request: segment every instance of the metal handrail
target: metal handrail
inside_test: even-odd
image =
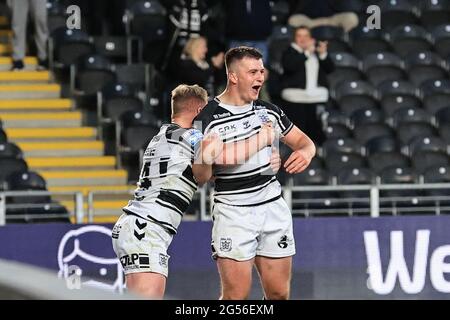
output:
[[[6,200],[8,197],[12,197],[43,196],[49,196],[60,195],[73,196],[75,204],[74,211],[75,219],[76,223],[83,223],[84,217],[84,213],[83,206],[84,198],[82,192],[53,191],[35,190],[37,191],[28,190],[26,191],[6,191],[0,192],[0,226],[5,225],[6,221],[6,208],[7,210]],[[14,217],[18,217],[19,215],[14,215]],[[44,217],[43,215],[39,217]],[[21,216],[25,215],[20,215]]]

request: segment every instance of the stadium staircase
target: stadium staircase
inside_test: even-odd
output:
[[[22,150],[30,171],[36,171],[47,180],[47,187],[49,191],[82,192],[84,196],[84,208],[87,213],[87,196],[90,191],[127,191],[134,187],[127,185],[127,171],[116,169],[116,160],[114,156],[104,156],[104,142],[97,139],[97,128],[84,126],[83,113],[76,109],[74,101],[61,98],[61,85],[54,82],[53,76],[50,71],[36,71],[37,57],[26,57],[25,61],[26,67],[24,71],[9,71],[11,67],[11,30],[0,30],[0,98],[0,116],[9,141],[17,144]],[[121,207],[126,204],[129,197],[124,194],[120,197],[113,195],[98,196],[94,198],[95,222],[114,222],[121,211]],[[61,202],[68,210],[72,211],[74,207],[74,200],[70,197],[56,195],[51,197]],[[4,18],[0,18],[0,24],[5,24]]]

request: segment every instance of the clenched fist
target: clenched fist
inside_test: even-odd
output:
[[[222,152],[223,148],[223,144],[222,140],[217,133],[210,133],[205,136],[204,137],[202,143],[202,158],[204,163],[209,164],[213,164],[215,160]]]

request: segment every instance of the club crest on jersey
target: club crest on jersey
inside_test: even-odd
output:
[[[221,238],[220,241],[220,251],[225,252],[230,252],[232,248],[232,239],[230,238]]]
[[[199,131],[195,129],[190,129],[185,133],[185,137],[187,137],[187,141],[189,142],[191,146],[194,146],[202,140],[203,136],[203,134]]]
[[[248,121],[244,121],[243,124],[243,128],[246,129],[250,128],[251,127],[250,122],[251,121],[246,120]]]

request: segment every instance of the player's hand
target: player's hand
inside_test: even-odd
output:
[[[301,151],[303,150],[297,150],[293,152],[292,152],[288,159],[286,161],[284,165],[286,172],[293,174],[299,173],[303,171],[307,168],[311,161],[311,158],[306,155]]]
[[[222,152],[223,148],[223,144],[222,140],[217,133],[209,133],[203,138],[202,145],[202,154],[203,162],[207,164],[213,164],[215,160]]]
[[[321,55],[325,54],[327,53],[328,41],[319,41],[318,47],[317,48],[317,52]]]
[[[275,174],[278,172],[281,166],[281,158],[280,154],[276,148],[272,148],[272,152],[270,160],[270,165],[273,172]]]
[[[276,133],[274,128],[271,122],[262,123],[260,132],[258,133],[259,137],[259,142],[261,147],[271,145],[273,142],[275,138]]]

